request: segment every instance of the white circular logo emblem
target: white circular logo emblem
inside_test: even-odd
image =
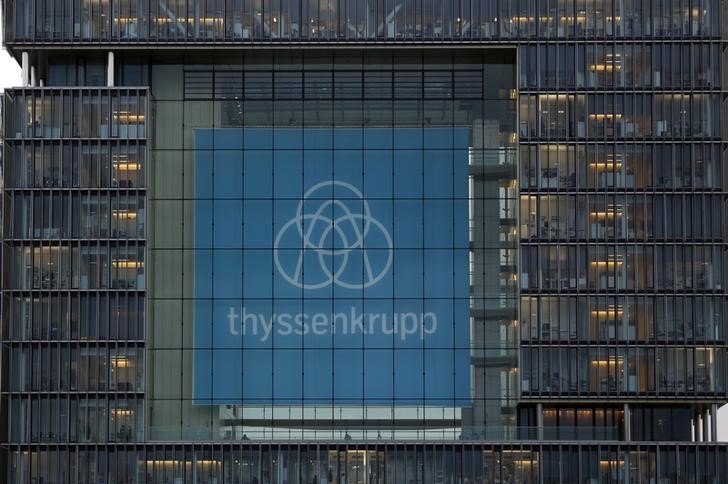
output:
[[[383,279],[391,267],[393,256],[393,245],[391,235],[383,224],[372,217],[369,204],[360,191],[349,183],[338,181],[325,181],[317,184],[308,189],[298,204],[296,214],[282,226],[276,237],[274,245],[274,258],[277,270],[292,285],[304,289],[319,289],[334,284],[347,289],[362,289],[370,287]],[[347,269],[357,255],[361,257],[361,268]],[[304,265],[316,261],[316,270],[308,270],[304,278]],[[289,241],[295,236],[296,245],[286,243],[285,247],[297,247],[294,249],[285,249],[281,244]]]

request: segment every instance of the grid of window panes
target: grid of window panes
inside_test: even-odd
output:
[[[604,3],[598,0],[558,1],[553,3],[461,0],[424,1],[398,0],[383,2],[372,0],[342,0],[322,3],[317,0],[281,0],[274,2],[258,2],[251,0],[182,0],[171,2],[156,2],[148,0],[114,0],[103,2],[88,0],[17,0],[5,4],[8,38],[15,42],[42,41],[190,42],[213,41],[306,40],[457,40],[555,38],[582,39],[648,37],[663,38],[720,37],[720,0],[695,0],[687,3],[670,0],[650,2],[631,0]]]
[[[125,89],[18,89],[5,92],[2,264],[3,369],[7,377],[2,381],[3,428],[8,430],[6,443],[123,442],[142,440],[144,371],[146,144],[147,90]]]
[[[455,482],[570,484],[580,482],[615,484],[626,482],[693,482],[718,483],[728,470],[728,448],[724,445],[670,445],[664,444],[620,445],[589,444],[579,445],[486,445],[467,443],[443,444],[371,445],[259,444],[224,443],[203,446],[161,444],[143,447],[121,446],[85,446],[62,449],[46,447],[34,452],[15,446],[9,447],[8,482],[21,483],[38,481],[65,484],[71,482],[98,482],[151,484],[169,482],[200,483],[317,482],[420,482],[424,483]]]
[[[521,94],[521,233],[522,240],[521,317],[523,396],[660,396],[699,395],[722,398],[725,393],[725,303],[723,187],[725,153],[718,128],[720,95],[696,91],[678,93],[624,94]],[[620,66],[612,60],[611,71]]]
[[[520,147],[520,185],[522,389],[525,398],[546,399],[561,396],[614,398],[691,396],[705,401],[725,399],[725,233],[724,218],[726,145],[722,121],[727,108],[720,90],[720,47],[713,43],[685,42],[668,44],[535,45],[521,48]]]
[[[189,55],[184,63],[152,65],[150,81],[155,98],[155,134],[152,209],[156,227],[150,243],[154,295],[150,302],[149,373],[150,439],[279,438],[362,438],[380,434],[382,438],[456,438],[464,425],[485,437],[485,422],[493,427],[492,439],[501,436],[504,428],[512,426],[517,397],[515,320],[517,307],[515,221],[517,215],[515,63],[512,50],[486,51],[414,51],[381,50],[317,51],[294,54],[283,51],[218,56],[213,63]],[[353,169],[365,186],[375,181],[364,176],[385,162],[392,164],[381,176],[381,187],[417,180],[414,186],[437,192],[438,180],[423,179],[426,159],[448,164],[447,173],[461,156],[469,169],[458,170],[471,186],[462,209],[470,215],[470,258],[470,279],[461,283],[471,286],[468,307],[461,316],[469,342],[448,348],[469,354],[468,370],[474,383],[472,403],[432,406],[383,401],[361,392],[366,371],[350,377],[356,383],[329,397],[329,404],[307,399],[310,379],[294,397],[261,396],[238,405],[202,404],[193,400],[192,376],[195,355],[192,335],[194,312],[208,306],[204,298],[195,299],[194,286],[203,282],[204,268],[195,258],[211,250],[202,246],[195,252],[194,219],[196,184],[210,181],[195,179],[195,161],[206,152],[195,148],[195,132],[203,128],[249,149],[231,152],[240,165],[236,176],[251,199],[245,206],[266,208],[277,191],[256,200],[267,178],[242,177],[242,167],[253,168],[261,155],[274,187],[305,185],[309,164],[286,169],[285,159],[318,157],[334,170],[341,159],[332,145],[343,130],[354,140],[382,131],[391,140],[399,128],[414,133],[449,132],[444,146],[412,150],[388,143],[383,147],[359,146],[345,155],[351,166],[339,167],[342,175]],[[260,234],[252,231],[236,249],[243,259],[241,300],[249,304],[295,304],[308,310],[318,304],[332,312],[334,288],[328,288],[328,299],[317,302],[298,289],[295,300],[287,303],[271,283],[277,276],[270,256],[255,243]],[[380,211],[395,241],[394,268],[405,260],[402,250],[416,246],[397,248],[399,225],[420,234],[428,233],[431,221],[411,213],[407,220],[391,221]],[[257,221],[255,211],[217,211],[215,220],[227,215],[236,226]],[[255,369],[269,375],[267,387],[278,378],[273,362]],[[465,150],[456,151],[451,144],[457,132],[465,132]],[[427,262],[414,250],[415,259],[407,259],[424,273]],[[391,311],[403,302],[392,295],[382,295]],[[351,305],[378,304],[361,293]],[[428,202],[423,194],[408,196],[416,207]],[[352,355],[352,365],[359,365],[368,350]],[[380,207],[395,204],[391,194],[386,200],[372,200]],[[455,230],[451,221],[438,228],[446,235]],[[351,373],[337,360],[332,372]],[[227,370],[218,366],[210,371],[210,380]],[[416,305],[431,303],[418,291]],[[452,173],[443,175],[442,186],[449,186]],[[233,378],[252,378],[237,370]],[[442,201],[454,198],[439,191]],[[225,160],[222,152],[209,158]],[[192,260],[202,279],[194,276]],[[231,264],[225,264],[214,271],[218,274]],[[443,248],[453,254],[452,242]],[[273,222],[286,219],[276,213]],[[323,136],[325,145],[314,145]],[[390,358],[402,352],[381,355]]]

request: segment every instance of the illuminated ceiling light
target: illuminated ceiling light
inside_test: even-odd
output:
[[[591,312],[592,315],[599,317],[600,316],[609,317],[620,316],[623,312],[623,305],[610,305],[606,308],[602,309],[593,309]]]
[[[111,358],[111,362],[112,366],[119,368],[127,368],[131,366],[132,366],[130,361],[128,357],[124,356],[114,356],[112,357]]]
[[[111,413],[115,415],[116,416],[130,416],[134,414],[133,410],[127,409],[111,409]]]
[[[118,111],[113,113],[114,119],[122,123],[140,123],[144,122],[145,118],[144,114],[133,113],[129,111]]]
[[[617,53],[618,54],[607,53],[605,56],[605,63],[596,63],[589,66],[590,70],[598,72],[609,72],[614,71],[621,70],[621,54]]]
[[[121,171],[138,171],[141,167],[140,163],[132,162],[113,162],[114,169]]]
[[[622,115],[623,114],[617,113],[614,114],[610,113],[600,113],[596,114],[591,114],[589,115],[590,117],[599,121],[618,119],[621,119]]]
[[[220,24],[224,23],[224,19],[220,17],[201,17],[199,20],[200,23],[209,24],[213,24],[218,23]],[[191,19],[187,19],[191,22],[193,20]]]
[[[591,265],[593,265],[597,267],[598,268],[609,268],[622,265],[622,261],[621,260],[615,261],[605,260],[607,261],[591,261]]]
[[[112,262],[112,266],[114,267],[126,269],[132,269],[143,268],[144,263],[142,261],[130,259],[114,259]]]
[[[590,362],[594,365],[604,366],[607,365],[609,366],[619,364],[621,365],[623,362],[623,357],[618,357],[616,358],[611,356],[606,359],[599,359],[593,360]]]
[[[590,70],[598,72],[609,72],[617,70],[621,70],[621,65],[617,63],[607,63],[603,64],[594,64],[590,65]]]
[[[608,267],[617,265],[617,266],[622,264],[622,259],[623,259],[622,255],[609,255],[606,260],[595,261],[591,261],[591,265],[595,265],[598,267]]]
[[[112,210],[112,216],[121,220],[133,220],[137,218],[138,214],[136,211],[130,210],[120,209],[118,210]]]
[[[601,171],[605,171],[620,170],[623,164],[619,162],[616,163],[610,162],[592,162],[589,166]]]
[[[622,204],[607,204],[607,211],[594,211],[589,213],[591,217],[599,219],[615,217],[623,215]]]

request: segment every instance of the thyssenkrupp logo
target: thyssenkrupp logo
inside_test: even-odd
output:
[[[304,289],[319,289],[334,284],[345,289],[362,289],[370,287],[384,278],[392,265],[393,247],[391,235],[383,224],[372,216],[369,204],[359,189],[348,183],[334,180],[321,182],[308,189],[298,204],[296,212],[279,230],[274,243],[274,258],[277,270],[292,285]],[[281,252],[290,250],[281,248],[282,238],[294,236],[300,241],[298,256],[282,260]],[[346,270],[353,257],[361,256],[362,270],[360,280],[353,280],[352,272]],[[303,275],[304,263],[307,256],[314,256],[322,273]],[[376,235],[387,247],[377,247],[378,254],[383,254],[387,257],[370,257],[367,242]]]

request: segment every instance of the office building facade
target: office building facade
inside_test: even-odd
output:
[[[225,482],[720,482],[728,461],[728,447],[717,442],[717,408],[726,401],[726,172],[728,156],[726,2],[481,2],[465,0],[181,0],[170,2],[139,0],[6,0],[3,4],[5,45],[22,66],[22,86],[4,91],[3,107],[0,467],[6,482],[59,483]]]

